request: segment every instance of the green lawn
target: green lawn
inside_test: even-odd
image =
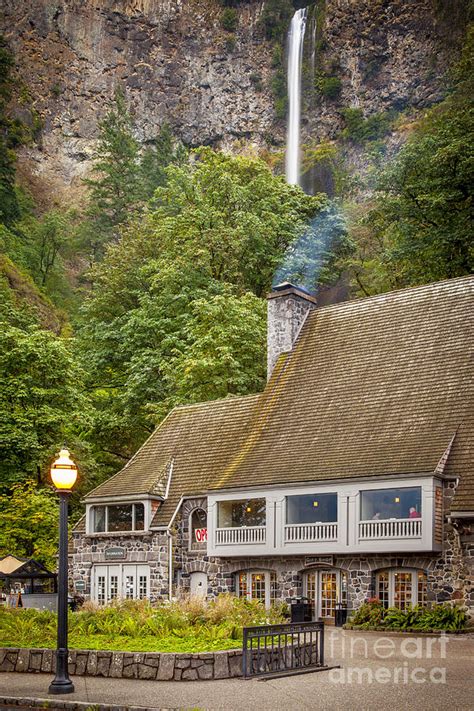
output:
[[[86,636],[72,634],[69,638],[68,649],[127,651],[134,652],[148,652],[199,653],[230,649],[236,649],[241,647],[242,643],[240,639],[219,639],[211,641],[194,637],[163,637],[159,638],[150,635],[138,638],[131,638],[123,635],[111,636],[97,634]],[[48,648],[56,649],[56,640],[50,637],[41,639],[35,638],[29,640],[14,638],[6,640],[2,638],[0,646],[8,647]]]

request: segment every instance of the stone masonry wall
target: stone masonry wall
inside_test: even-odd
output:
[[[232,650],[195,654],[141,653],[106,651],[77,650],[69,652],[68,662],[69,672],[72,676],[94,676],[112,678],[132,678],[146,680],[169,681],[192,681],[242,677],[242,650]],[[55,653],[48,649],[36,649],[0,648],[0,672],[55,673]]]
[[[70,561],[71,568],[70,577],[74,586],[79,581],[83,582],[85,586],[83,593],[88,598],[91,593],[91,572],[93,564],[100,564],[108,562],[105,557],[105,549],[112,547],[122,547],[125,551],[126,559],[115,561],[119,563],[147,563],[150,567],[150,598],[152,602],[168,595],[168,543],[166,533],[162,532],[93,535],[89,536],[77,533],[73,534],[73,551]]]

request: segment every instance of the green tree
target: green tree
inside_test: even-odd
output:
[[[264,376],[264,294],[271,285],[273,275],[289,244],[302,233],[308,220],[319,210],[325,199],[305,195],[300,189],[287,185],[282,177],[274,177],[266,165],[259,160],[222,154],[200,148],[187,165],[167,167],[167,184],[155,192],[154,209],[124,230],[120,242],[110,246],[104,259],[91,273],[93,288],[86,305],[79,338],[96,406],[95,441],[110,450],[112,440],[119,456],[128,456],[152,428],[154,422],[174,404],[249,392],[257,389]]]
[[[58,506],[57,497],[51,489],[43,488],[38,488],[33,480],[28,480],[14,485],[10,493],[6,494],[0,494],[0,556],[11,554],[19,557],[34,558],[51,569],[55,570],[58,541]]]
[[[362,240],[355,239],[349,267],[362,292],[368,294],[383,290],[421,284],[471,273],[474,269],[473,216],[474,162],[474,110],[472,106],[472,96],[474,89],[474,29],[470,29],[462,57],[453,72],[451,90],[447,97],[424,115],[396,157],[382,169],[379,175],[373,203],[367,215],[355,225],[353,236],[362,236]]]
[[[83,235],[84,246],[91,251],[94,259],[101,254],[106,243],[114,239],[118,239],[119,226],[128,220],[142,197],[141,193],[139,157],[140,147],[133,134],[133,120],[127,108],[124,93],[120,88],[116,90],[113,105],[99,125],[100,129],[99,139],[93,171],[95,177],[84,180],[89,188],[89,203]]]
[[[44,481],[50,460],[60,447],[65,438],[75,437],[75,432],[85,431],[87,410],[82,388],[81,374],[74,360],[68,343],[53,334],[34,325],[18,328],[5,321],[0,324],[0,479],[2,487],[7,489],[17,481],[34,478],[40,483]]]
[[[187,152],[180,142],[177,142],[174,138],[169,125],[165,123],[161,128],[158,136],[147,143],[142,153],[140,160],[140,165],[141,195],[144,200],[148,200],[152,198],[157,188],[165,185],[167,178],[165,169],[170,163],[183,164],[187,156]]]

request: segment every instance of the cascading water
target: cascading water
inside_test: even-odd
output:
[[[288,71],[287,78],[288,90],[289,112],[287,135],[286,164],[286,179],[289,184],[299,184],[300,172],[300,127],[301,105],[301,84],[302,66],[303,46],[307,15],[307,9],[303,8],[296,11],[291,21],[288,38]]]

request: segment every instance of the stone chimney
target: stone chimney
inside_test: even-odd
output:
[[[316,300],[309,292],[288,282],[284,282],[272,288],[272,292],[267,295],[267,378],[270,378],[277,360],[282,353],[291,351],[309,311],[315,308]]]

